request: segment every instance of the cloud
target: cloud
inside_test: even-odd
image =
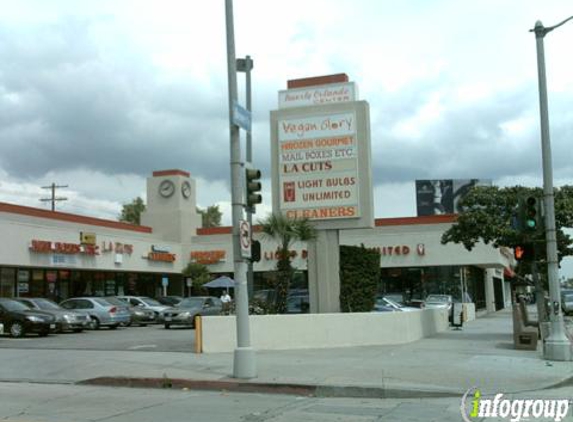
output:
[[[0,31],[0,200],[37,205],[45,192],[40,187],[53,182],[69,185],[64,208],[114,218],[123,203],[145,194],[145,180],[154,170],[180,168],[197,177],[199,206],[220,204],[226,221],[230,221],[230,189],[227,67],[223,2],[200,3],[180,0],[105,0],[90,2],[24,0],[3,5]],[[277,94],[291,78],[346,72],[358,84],[361,98],[370,103],[373,174],[376,216],[415,215],[414,180],[430,178],[488,178],[497,183],[542,185],[534,35],[528,32],[538,18],[551,25],[564,19],[562,1],[511,0],[503,3],[493,0],[461,2],[446,0],[431,2],[409,0],[404,2],[376,1],[311,1],[270,2],[261,0],[234,1],[236,54],[253,57],[253,151],[255,165],[264,171],[264,201],[260,214],[270,210],[270,154],[269,111],[277,108]],[[569,148],[573,134],[573,112],[570,107],[573,79],[567,53],[573,23],[547,36],[546,49],[555,184],[573,181]],[[244,103],[244,75],[238,74],[239,99]]]

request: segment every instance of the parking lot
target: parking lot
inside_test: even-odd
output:
[[[151,325],[144,327],[130,327],[113,330],[102,328],[98,330],[87,330],[80,333],[67,333],[51,334],[46,337],[39,337],[33,333],[21,338],[10,338],[8,334],[0,335],[0,348],[51,349],[86,350],[132,351],[137,352],[194,352],[195,330],[187,327],[175,327],[167,330],[161,325]]]

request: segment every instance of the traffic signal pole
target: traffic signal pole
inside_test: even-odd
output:
[[[254,65],[253,61],[248,54],[244,59],[237,59],[237,71],[245,73],[246,89],[246,107],[247,111],[252,112],[252,100],[251,77],[251,71]],[[248,293],[250,298],[254,293],[254,269],[253,260],[248,261],[247,279]],[[246,159],[247,163],[253,163],[252,152],[252,129],[246,133]],[[254,209],[250,207],[246,207],[247,220],[251,229],[251,244],[252,240],[253,217]]]
[[[541,22],[537,21],[533,30],[536,37],[538,75],[541,130],[545,216],[545,229],[547,253],[547,265],[550,299],[549,309],[550,313],[550,334],[544,345],[544,357],[549,360],[564,361],[571,361],[571,344],[565,334],[565,330],[561,307],[560,286],[558,278],[558,261],[555,220],[552,162],[548,113],[547,89],[544,50],[544,38],[547,33],[573,18],[572,17],[555,26],[546,29]]]
[[[232,0],[225,0],[227,51],[228,77],[229,103],[230,151],[232,211],[233,233],[233,249],[235,292],[237,346],[234,351],[233,376],[237,378],[249,379],[257,376],[255,351],[251,346],[248,308],[247,265],[241,254],[240,233],[239,226],[243,216],[244,205],[243,200],[244,194],[242,186],[244,173],[241,155],[239,126],[234,123],[234,105],[238,97],[237,88],[236,65],[234,36],[233,5]]]

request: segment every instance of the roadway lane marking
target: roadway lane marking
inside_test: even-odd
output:
[[[149,345],[140,345],[134,346],[127,348],[130,350],[134,350],[148,348],[155,348],[158,346],[156,345],[153,344]]]

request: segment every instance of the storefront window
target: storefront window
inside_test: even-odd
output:
[[[105,295],[105,274],[99,272],[94,274],[92,289],[92,294],[95,296],[100,296],[100,297]]]
[[[30,285],[30,289],[29,296],[32,297],[45,297],[45,293],[44,270],[32,270],[32,277]]]
[[[56,296],[58,302],[64,299],[69,297],[70,288],[71,274],[70,270],[59,270],[59,279],[57,287],[57,298]]]
[[[30,271],[26,270],[18,270],[17,275],[17,284],[18,296],[28,296],[30,291]]]
[[[116,282],[115,277],[113,273],[107,273],[105,279],[104,290],[105,288],[105,296],[114,296],[117,294],[116,291]]]
[[[56,283],[57,281],[57,271],[46,271],[46,275],[47,289],[46,297],[52,300],[57,301]]]
[[[15,290],[16,270],[9,268],[0,268],[0,297],[14,297]]]
[[[385,268],[381,270],[381,282],[380,293],[384,294],[391,293],[402,293],[406,301],[414,299],[424,299],[430,294],[445,294],[450,295],[456,300],[462,300],[462,292],[467,293],[465,299],[475,302],[478,309],[485,305],[485,292],[483,278],[483,270],[475,267],[441,266],[443,267]]]

